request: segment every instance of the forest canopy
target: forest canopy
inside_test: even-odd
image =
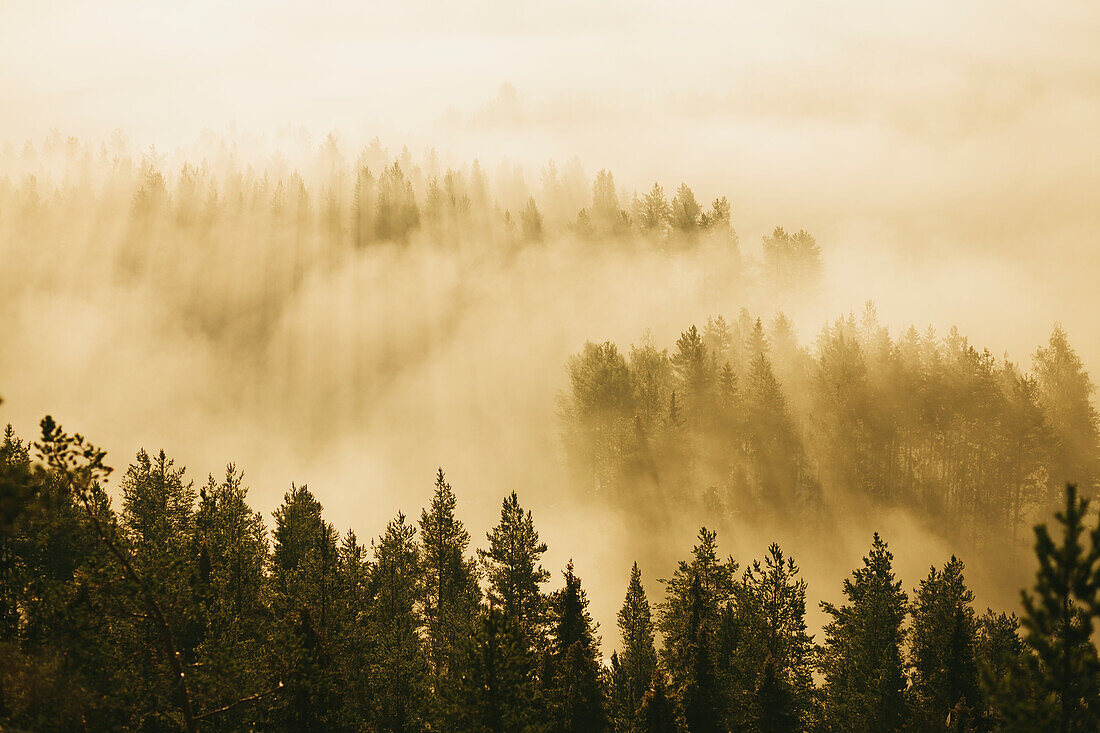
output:
[[[560,398],[563,435],[575,484],[599,501],[636,517],[640,527],[656,528],[674,508],[697,505],[717,522],[729,514],[741,521],[777,525],[794,520],[806,528],[832,526],[829,514],[903,508],[963,551],[995,559],[1008,575],[1019,568],[1003,561],[1026,549],[1028,528],[1060,502],[1063,485],[1073,480],[1092,496],[1097,488],[1100,452],[1092,382],[1060,325],[1035,353],[1029,370],[974,347],[955,328],[942,337],[912,327],[892,338],[870,303],[860,317],[850,315],[824,327],[808,348],[799,343],[790,321],[781,313],[767,326],[744,310],[732,322],[718,316],[684,331],[671,348],[658,348],[647,334],[627,351],[611,343],[588,343],[568,363],[569,388]]]
[[[159,418],[186,432],[203,432],[211,415],[251,415],[258,440],[312,454],[339,440],[361,441],[366,422],[384,454],[388,432],[449,432],[473,463],[514,468],[493,524],[473,530],[459,519],[462,497],[441,469],[419,513],[396,512],[369,541],[325,511],[323,493],[294,482],[276,502],[255,501],[238,466],[196,480],[165,451],[141,452],[115,475],[103,451],[46,417],[32,441],[7,428],[0,451],[0,725],[39,730],[715,731],[876,730],[1094,730],[1100,670],[1092,634],[1100,603],[1100,529],[1094,529],[1100,450],[1092,380],[1061,325],[1024,365],[977,347],[959,330],[889,330],[871,303],[802,341],[785,309],[813,303],[830,259],[812,233],[775,225],[745,253],[725,196],[700,198],[686,183],[624,191],[609,171],[548,163],[535,178],[516,166],[446,165],[434,151],[389,153],[378,141],[352,155],[334,135],[299,156],[248,159],[230,142],[210,136],[200,157],[134,151],[121,136],[97,146],[52,133],[43,144],[0,148],[0,279],[10,338],[36,367],[96,382],[106,373],[125,375],[105,402],[131,400],[143,352],[129,345],[150,341]],[[893,553],[917,552],[878,524],[902,515],[947,549],[916,584],[902,580]],[[803,558],[839,552],[839,530],[866,525],[860,566],[805,578]],[[582,564],[621,527],[630,573]],[[632,344],[598,335],[653,318],[660,335],[683,313],[693,314],[664,345],[647,330]],[[1031,587],[1017,605],[979,606],[975,576],[1005,592]],[[601,308],[616,312],[585,343],[555,321],[594,324]],[[147,326],[119,339],[83,308]],[[486,441],[485,426],[537,436],[528,443]],[[704,517],[690,552],[677,529]],[[73,346],[86,349],[87,376],[74,372]],[[64,344],[46,358],[34,347],[53,335]],[[396,482],[403,504],[428,488]],[[558,508],[555,523],[539,524],[549,496]],[[591,603],[619,610],[598,625]],[[568,353],[539,348],[543,339],[568,344]],[[157,325],[188,338],[156,340]],[[400,389],[420,401],[386,403]],[[44,377],[54,390],[80,388]]]
[[[514,491],[502,501],[499,520],[473,553],[470,533],[455,515],[457,496],[440,468],[432,500],[417,520],[399,512],[368,545],[326,520],[321,500],[304,485],[291,485],[270,526],[249,506],[242,474],[234,465],[199,486],[165,454],[140,451],[121,479],[121,505],[116,509],[106,489],[105,453],[46,417],[38,440],[27,444],[7,428],[0,448],[0,659],[0,723],[34,729],[506,731],[947,730],[1093,730],[1099,721],[1100,662],[1091,636],[1100,608],[1100,520],[1070,484],[1052,532],[1047,523],[1037,527],[1035,549],[1040,564],[1033,590],[1023,594],[1023,616],[976,609],[961,558],[949,557],[908,593],[896,577],[888,541],[875,533],[862,563],[843,583],[844,602],[820,604],[830,619],[819,639],[806,625],[808,587],[795,560],[774,543],[756,560],[721,557],[717,533],[703,526],[690,553],[662,583],[662,597],[650,601],[634,562],[617,622],[618,639],[604,646],[582,582],[569,561],[553,591],[535,518]]]

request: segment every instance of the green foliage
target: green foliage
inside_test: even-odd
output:
[[[973,730],[978,728],[982,701],[979,683],[977,644],[978,626],[976,615],[972,606],[973,594],[965,585],[962,562],[953,556],[940,572],[933,567],[915,592],[912,608],[911,682],[912,714],[914,723],[920,730]]]
[[[792,558],[785,557],[778,545],[773,543],[762,561],[753,561],[735,590],[736,606],[735,622],[738,641],[734,647],[732,665],[735,670],[733,718],[749,730],[802,730],[810,724],[816,707],[816,693],[813,682],[813,643],[805,622],[806,582],[799,577],[799,570]]]
[[[893,555],[876,532],[868,555],[863,558],[863,565],[844,581],[843,591],[848,603],[839,606],[822,602],[821,607],[833,619],[824,626],[825,644],[819,654],[819,665],[824,681],[822,693],[824,722],[828,730],[853,731],[900,731],[906,718],[905,683],[901,648],[905,637],[903,626],[907,612],[907,597],[893,572]]]
[[[1041,716],[1050,721],[1050,729],[1068,732],[1094,730],[1100,725],[1100,662],[1093,639],[1094,623],[1100,609],[1100,523],[1090,531],[1084,524],[1090,502],[1078,497],[1076,487],[1071,484],[1066,487],[1064,509],[1056,515],[1061,530],[1056,540],[1045,524],[1037,527],[1035,549],[1039,564],[1033,592],[1023,592],[1024,613],[1021,619],[1025,640],[1034,653],[1029,659],[1029,670],[1045,697],[1037,703],[1023,699],[1012,717]]]
[[[737,565],[733,560],[721,561],[717,553],[717,534],[705,528],[700,529],[691,561],[681,561],[672,577],[664,581],[667,598],[659,605],[658,627],[664,641],[660,659],[669,675],[672,691],[682,702],[687,724],[692,731],[718,730],[721,726],[723,703],[715,652],[719,636],[719,620],[723,610],[732,602]]]
[[[565,586],[551,596],[550,603],[553,620],[551,641],[541,683],[545,689],[552,729],[557,731],[588,732],[594,733],[609,730],[605,685],[599,655],[599,640],[588,610],[588,600],[570,561],[564,573]]]
[[[270,547],[263,517],[249,507],[241,473],[231,464],[221,479],[210,477],[197,493],[168,456],[140,452],[120,483],[121,507],[116,511],[104,486],[109,473],[103,452],[46,418],[33,450],[7,429],[0,447],[0,469],[8,499],[0,553],[0,725],[22,729],[386,731],[650,731],[1095,730],[1100,720],[1100,663],[1093,637],[1100,606],[1100,523],[1089,527],[1089,503],[1069,487],[1057,532],[1037,527],[1035,590],[1024,594],[1023,620],[990,611],[978,618],[957,557],[930,571],[914,593],[909,633],[904,632],[907,601],[885,542],[876,534],[866,558],[843,584],[844,604],[821,604],[829,618],[822,648],[815,649],[805,621],[806,586],[797,566],[775,543],[740,575],[733,559],[720,560],[716,532],[703,528],[689,558],[677,563],[654,620],[636,563],[617,619],[622,642],[605,672],[586,593],[570,561],[559,589],[545,594],[544,545],[515,493],[509,495],[480,555],[487,585],[486,603],[481,605],[478,568],[468,555],[469,534],[455,515],[456,498],[441,469],[418,530],[400,512],[366,549],[350,530],[341,537],[323,515],[322,503],[304,486],[293,486],[275,512]],[[631,359],[686,386],[718,354],[748,353],[759,366],[774,346],[750,320],[735,339],[728,324],[714,321],[704,333],[685,332],[675,362],[646,347]],[[653,431],[685,429],[670,390],[668,412]],[[902,675],[902,649],[907,638],[910,685]],[[641,392],[626,369],[631,400]]]
[[[462,664],[463,672],[454,688],[444,692],[453,728],[474,733],[534,733],[546,730],[546,721],[541,713],[542,699],[536,682],[533,659],[522,631],[512,624],[499,609],[490,606],[481,614],[475,632],[465,647]]]
[[[376,702],[372,717],[375,728],[384,731],[415,731],[423,728],[427,714],[429,668],[421,635],[422,619],[420,614],[424,591],[424,577],[419,548],[415,538],[416,530],[400,512],[387,526],[385,532],[373,547],[375,560],[368,573],[367,586],[371,601],[366,620],[371,652],[369,667],[366,671],[370,688],[375,691]]]
[[[500,609],[508,623],[521,634],[530,648],[541,648],[545,636],[547,615],[547,599],[541,591],[541,585],[549,580],[551,574],[541,565],[541,555],[547,551],[546,543],[541,542],[530,511],[524,512],[520,506],[516,493],[512,492],[502,503],[500,523],[487,535],[489,550],[478,550],[489,586],[488,594],[491,603]]]
[[[656,672],[657,657],[654,640],[654,629],[650,605],[641,582],[641,572],[636,562],[632,566],[630,578],[625,598],[617,617],[622,652],[614,658],[619,671],[613,674],[613,698],[618,706],[616,713],[616,730],[628,730],[638,718],[642,703]]]
[[[421,562],[424,586],[424,612],[433,688],[438,692],[455,681],[459,672],[457,666],[464,643],[472,635],[477,616],[480,593],[477,583],[477,567],[473,560],[466,556],[470,537],[463,524],[455,516],[456,498],[441,469],[438,470],[431,506],[422,511],[420,522]]]

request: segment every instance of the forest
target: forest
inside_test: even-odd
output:
[[[9,425],[0,448],[0,726],[19,730],[556,731],[1095,731],[1100,725],[1100,669],[1094,633],[1100,610],[1100,521],[1090,505],[1100,480],[1100,437],[1090,376],[1062,326],[1022,364],[975,345],[958,330],[889,330],[872,304],[829,322],[806,344],[788,312],[816,304],[829,253],[805,230],[775,226],[745,253],[724,195],[699,200],[687,184],[628,192],[604,169],[590,179],[576,161],[532,174],[515,165],[446,164],[435,151],[390,153],[377,140],[353,156],[333,134],[317,145],[256,156],[241,143],[211,135],[187,152],[135,151],[121,135],[97,145],[53,133],[38,145],[0,147],[0,323],[10,348],[0,358],[25,407],[31,385],[117,417],[127,440],[167,424],[207,447],[244,431],[258,434],[272,460],[196,478],[164,451],[140,451],[124,471],[112,472],[105,451],[46,417],[33,438]],[[496,471],[469,482],[471,500],[492,487],[493,524],[466,523],[446,474],[390,488],[357,464],[353,482],[293,483],[278,501],[250,495],[242,469],[282,474],[281,454],[313,454],[349,435],[397,462],[410,443]],[[842,529],[877,524],[889,515],[913,518],[917,535],[949,548],[916,584],[906,585],[896,569],[914,539],[893,540],[885,528],[860,535],[861,565],[805,578],[801,561],[833,556]],[[362,485],[370,496],[431,497],[418,515],[399,512],[367,541],[323,509]],[[572,560],[552,568],[545,557],[572,519],[581,522],[561,556],[590,558],[622,526],[630,574],[583,583]],[[989,609],[975,598],[974,573],[1016,600]],[[593,619],[592,600],[623,598],[612,628]],[[673,543],[674,527],[699,519],[694,545]],[[547,496],[559,499],[551,529],[535,527]],[[798,541],[766,541],[745,555],[745,538],[792,536]],[[531,433],[531,442],[507,442],[499,436]],[[218,433],[227,413],[241,422]]]
[[[634,563],[617,620],[618,649],[605,658],[600,630],[589,615],[587,592],[570,561],[556,582],[541,560],[548,547],[514,491],[503,499],[498,522],[473,549],[469,530],[456,517],[457,496],[440,468],[431,501],[416,520],[399,513],[369,545],[325,519],[321,502],[305,485],[290,487],[269,526],[250,506],[242,473],[234,466],[198,486],[165,454],[140,451],[119,480],[120,507],[112,505],[104,451],[45,417],[38,440],[26,443],[7,428],[0,451],[0,722],[15,729],[52,730],[700,731],[903,730],[932,731],[1095,730],[1100,721],[1100,664],[1092,635],[1100,607],[1100,521],[1069,484],[1060,513],[1035,529],[1036,578],[1023,596],[1022,615],[976,609],[962,560],[952,555],[909,590],[895,576],[888,540],[874,533],[862,562],[843,582],[844,603],[821,605],[830,619],[817,639],[806,624],[807,585],[795,560],[774,543],[757,559],[722,557],[716,532],[706,528],[651,602]]]
[[[641,532],[658,526],[673,508],[697,506],[717,523],[729,512],[756,525],[777,526],[795,519],[804,530],[836,524],[832,514],[902,507],[925,521],[960,551],[1000,559],[1005,581],[1018,580],[1020,552],[1027,553],[1030,527],[1060,503],[1065,482],[1079,482],[1091,492],[1096,485],[1100,445],[1090,379],[1062,327],[1056,326],[1047,343],[1034,353],[1030,370],[974,347],[954,328],[944,338],[911,327],[896,339],[878,321],[873,304],[858,318],[851,314],[824,327],[809,350],[799,345],[789,320],[780,312],[767,329],[745,310],[730,324],[721,316],[683,331],[672,349],[658,349],[648,334],[625,352],[612,343],[588,343],[568,361],[569,387],[561,397],[563,435],[574,481],[599,501],[635,515]]]

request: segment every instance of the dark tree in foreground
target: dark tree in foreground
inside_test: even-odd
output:
[[[914,594],[911,650],[913,715],[914,722],[925,730],[972,730],[977,728],[982,704],[979,686],[977,654],[978,619],[972,606],[973,594],[965,585],[962,562],[953,556],[940,572],[932,567]]]
[[[655,673],[657,660],[654,642],[654,630],[650,605],[641,582],[641,572],[636,561],[633,565],[625,599],[618,615],[618,626],[621,637],[621,653],[614,658],[619,669],[613,675],[613,701],[616,706],[615,717],[616,730],[630,730],[638,716],[642,701],[649,689]]]
[[[460,658],[462,673],[456,685],[444,694],[449,721],[455,729],[472,733],[534,733],[546,730],[546,721],[542,713],[542,699],[535,681],[533,657],[527,649],[524,635],[498,609],[490,607],[483,612],[476,625],[475,633],[468,641]]]
[[[1045,524],[1037,527],[1035,549],[1039,564],[1034,591],[1023,593],[1024,614],[1021,620],[1025,640],[1034,653],[1027,672],[1033,675],[1045,697],[1038,701],[1020,700],[1016,718],[1049,721],[1047,729],[1064,732],[1095,731],[1100,725],[1100,661],[1092,639],[1095,620],[1100,610],[1100,524],[1091,531],[1084,525],[1090,502],[1078,497],[1076,487],[1070,484],[1066,489],[1065,508],[1055,515],[1061,531],[1053,536]]]
[[[658,627],[664,639],[662,662],[669,675],[671,688],[682,702],[688,727],[693,731],[719,730],[722,726],[723,698],[716,663],[715,651],[718,639],[718,625],[722,608],[731,602],[733,590],[733,574],[738,566],[731,560],[723,562],[718,557],[716,532],[700,528],[698,544],[692,549],[692,561],[681,561],[672,577],[665,581],[667,599],[660,605]]]
[[[599,653],[599,640],[588,610],[588,600],[570,561],[564,573],[565,586],[551,596],[551,605],[554,621],[546,676],[541,682],[546,690],[553,728],[558,731],[596,733],[607,730],[608,722],[605,698],[606,694]]]
[[[863,558],[863,566],[853,571],[852,578],[845,580],[843,590],[848,602],[839,606],[822,602],[821,607],[833,619],[824,626],[825,645],[820,654],[820,667],[824,678],[823,701],[824,724],[831,731],[901,731],[906,718],[905,684],[901,647],[905,636],[903,626],[907,612],[907,597],[893,571],[893,557],[884,541],[875,533],[869,554]]]
[[[545,633],[547,601],[541,590],[541,585],[549,580],[550,574],[541,564],[541,555],[547,551],[547,545],[540,540],[530,511],[524,512],[519,503],[516,493],[512,492],[502,503],[500,522],[487,536],[490,549],[477,551],[484,566],[491,602],[499,608],[509,623],[521,633],[529,646],[540,647]]]
[[[473,635],[480,596],[475,562],[466,556],[470,537],[463,524],[455,516],[456,498],[442,471],[439,468],[431,505],[422,512],[420,522],[420,536],[424,589],[424,611],[433,687],[438,694],[445,686],[454,684],[460,671],[459,658],[463,645]]]

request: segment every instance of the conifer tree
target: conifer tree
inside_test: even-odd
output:
[[[724,704],[716,669],[714,651],[717,641],[718,621],[723,608],[732,600],[733,576],[737,566],[731,559],[725,562],[718,560],[716,533],[705,528],[700,530],[691,561],[681,561],[674,575],[666,581],[666,598],[659,608],[658,628],[664,640],[661,656],[670,677],[672,689],[682,702],[687,725],[691,731],[720,730]]]
[[[184,480],[184,469],[174,469],[174,462],[161,451],[153,459],[142,449],[137,455],[135,462],[129,466],[121,483],[122,497],[121,523],[133,548],[135,559],[155,577],[158,584],[168,581],[164,574],[170,572],[172,564],[178,576],[179,566],[189,554],[195,496],[192,482]]]
[[[684,719],[684,715],[677,699],[670,690],[664,673],[657,669],[639,708],[637,725],[629,730],[639,733],[686,733],[689,729]]]
[[[893,557],[884,541],[875,532],[869,554],[863,558],[863,566],[853,571],[852,578],[844,580],[844,593],[848,602],[839,606],[823,602],[820,607],[833,619],[824,626],[825,644],[820,656],[820,668],[824,678],[823,702],[824,724],[827,729],[841,731],[897,731],[902,729],[906,714],[905,701],[905,681],[901,652],[907,597],[895,576],[892,565]]]
[[[1034,677],[1028,668],[1029,652],[1019,634],[1019,622],[1014,614],[998,613],[988,610],[979,620],[978,642],[977,646],[982,697],[984,704],[982,724],[985,728],[1000,731],[1026,730],[1027,722],[1019,719],[1019,709],[1035,707],[1035,703],[1041,696],[1038,692]],[[1037,723],[1038,719],[1032,719],[1030,723]]]
[[[1051,494],[1057,494],[1065,482],[1071,482],[1083,489],[1086,497],[1090,497],[1096,487],[1098,476],[1100,421],[1091,400],[1095,388],[1079,357],[1070,344],[1066,332],[1060,325],[1056,325],[1046,347],[1038,349],[1033,360],[1038,389],[1039,402],[1054,439],[1049,481]]]
[[[531,512],[521,509],[517,495],[514,491],[503,500],[500,521],[487,535],[489,550],[477,550],[488,580],[490,601],[500,609],[505,619],[519,631],[530,648],[541,648],[546,628],[547,600],[539,587],[551,577],[541,563],[541,556],[548,550],[535,529]]]
[[[367,621],[371,657],[368,675],[377,700],[372,718],[377,730],[400,732],[419,730],[425,725],[429,672],[421,638],[420,608],[423,596],[423,574],[415,527],[408,523],[404,514],[400,513],[387,526],[385,532],[374,545],[375,558],[368,575],[368,591],[372,599]]]
[[[692,191],[686,184],[682,183],[679,187],[670,205],[670,217],[673,227],[684,234],[693,234],[699,227],[702,210]]]
[[[477,622],[474,635],[466,642],[459,667],[462,671],[456,685],[443,693],[449,725],[455,730],[473,733],[540,733],[548,730],[539,689],[535,682],[533,659],[522,631],[512,624],[499,609],[490,605],[483,612]]]
[[[927,730],[967,730],[975,727],[982,706],[977,665],[977,620],[972,604],[974,595],[965,585],[962,562],[953,556],[940,573],[933,567],[915,592],[912,610],[912,646],[911,650],[913,717]]]
[[[520,215],[521,226],[524,238],[530,241],[539,241],[543,238],[544,228],[544,224],[543,217],[538,208],[534,197],[530,197]]]
[[[1025,641],[1034,652],[1030,666],[1041,692],[1052,700],[1050,705],[1014,710],[1012,717],[1042,717],[1050,722],[1048,729],[1067,733],[1094,730],[1100,725],[1100,661],[1093,641],[1094,621],[1100,601],[1100,525],[1090,531],[1084,526],[1090,503],[1078,497],[1075,485],[1066,486],[1064,509],[1055,515],[1061,529],[1057,541],[1045,524],[1037,526],[1035,549],[1039,564],[1033,591],[1023,593],[1024,614],[1021,619]]]
[[[645,194],[639,202],[639,210],[636,217],[643,229],[652,232],[660,232],[666,227],[671,215],[671,208],[660,184],[655,183],[649,193]]]
[[[550,602],[553,618],[552,638],[549,651],[548,679],[541,681],[546,689],[553,729],[565,732],[599,732],[609,729],[603,677],[599,658],[599,640],[588,610],[588,600],[570,560],[564,573],[565,586],[551,596]]]
[[[281,651],[285,690],[278,701],[274,720],[299,730],[319,731],[330,727],[338,713],[335,702],[338,697],[338,676],[333,666],[335,627],[332,623],[335,609],[337,534],[333,526],[322,518],[322,506],[305,485],[293,485],[284,496],[284,503],[274,511],[275,524],[270,577],[272,610],[277,618],[272,641]]]
[[[242,474],[230,463],[221,482],[211,476],[199,493],[199,503],[194,519],[194,553],[199,559],[197,572],[192,573],[193,594],[198,597],[203,636],[199,654],[206,666],[217,672],[195,677],[196,694],[224,705],[277,687],[279,680],[271,674],[270,622],[265,587],[265,569],[268,558],[267,532],[261,515],[250,508],[246,501],[248,489],[242,485]],[[219,715],[215,724],[225,730],[253,727],[262,717],[263,705],[238,705]]]
[[[440,467],[436,477],[435,490],[430,507],[422,511],[419,525],[424,584],[424,612],[427,630],[427,643],[431,662],[433,687],[438,693],[444,685],[452,684],[457,672],[455,668],[462,646],[472,633],[477,614],[480,592],[477,583],[477,569],[474,561],[466,556],[470,536],[464,526],[455,516],[456,498]]]
[[[742,725],[761,730],[799,730],[809,726],[816,704],[812,673],[812,636],[808,634],[805,619],[805,603],[806,585],[793,558],[785,557],[779,546],[773,542],[763,562],[755,561],[745,572],[736,590],[736,614],[742,640],[734,652],[733,665],[739,668],[742,684],[732,715]]]
[[[621,681],[617,686],[623,709],[622,714],[625,720],[631,723],[636,719],[644,697],[656,672],[656,653],[654,643],[654,630],[650,606],[641,582],[641,573],[636,562],[632,566],[631,574],[625,598],[617,617],[623,652],[615,658],[621,669]]]

